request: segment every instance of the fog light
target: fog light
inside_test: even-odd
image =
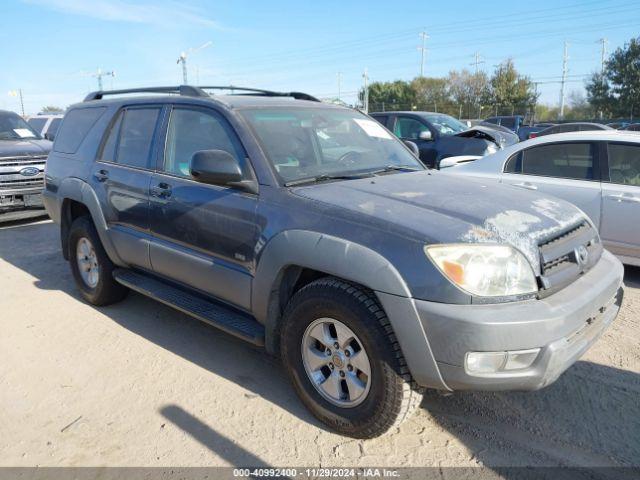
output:
[[[495,373],[525,369],[531,366],[537,357],[540,350],[540,348],[526,350],[499,352],[467,352],[465,360],[465,370],[471,374],[482,374]]]
[[[501,370],[507,359],[507,352],[470,352],[466,354],[465,367],[469,373],[493,373]]]

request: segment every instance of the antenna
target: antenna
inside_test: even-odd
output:
[[[177,64],[182,63],[183,82],[184,86],[188,84],[187,69],[187,60],[188,56],[193,54],[208,47],[214,43],[212,41],[208,41],[196,48],[191,48],[186,51],[181,52],[176,62]]]

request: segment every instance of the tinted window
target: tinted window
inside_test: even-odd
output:
[[[60,118],[56,118],[51,121],[51,122],[48,128],[47,133],[54,134],[54,136],[57,132],[60,126],[62,119]]]
[[[533,147],[522,152],[522,173],[526,174],[564,178],[587,180],[593,179],[594,166],[593,163],[593,149],[591,144],[587,143],[560,143]]]
[[[423,131],[429,131],[428,127],[419,121],[408,117],[397,117],[394,129],[394,134],[400,138],[409,139],[419,139],[419,134]]]
[[[499,123],[498,118],[494,117],[490,117],[482,122],[495,124],[497,125]]]
[[[106,140],[103,145],[102,150],[98,157],[101,160],[112,162],[116,162],[116,148],[120,130],[120,126],[122,122],[122,118],[124,114],[124,110],[118,113],[116,121],[112,123],[112,125],[108,133]]]
[[[608,147],[609,168],[610,182],[618,184],[640,186],[640,146],[619,144],[610,144]]]
[[[106,109],[104,106],[99,108],[78,108],[67,113],[56,137],[56,141],[54,145],[54,150],[63,153],[75,153],[90,130]]]
[[[174,109],[171,116],[167,133],[167,138],[165,151],[164,170],[169,173],[182,176],[189,176],[189,165],[191,157],[195,152],[203,150],[224,150],[237,158],[240,163],[244,165],[244,154],[235,135],[223,119],[216,114],[199,110],[179,109]]]
[[[377,115],[372,117],[383,125],[386,126],[388,122],[388,118],[390,118],[386,115]]]
[[[520,173],[521,171],[522,156],[522,152],[518,152],[510,157],[505,165],[504,172],[509,173]]]
[[[46,123],[47,119],[45,118],[32,118],[27,121],[31,127],[39,133],[41,133],[43,128]]]
[[[159,108],[137,108],[125,110],[120,131],[120,136],[117,148],[116,161],[117,163],[140,168],[146,168],[148,167],[154,133],[160,110]]]

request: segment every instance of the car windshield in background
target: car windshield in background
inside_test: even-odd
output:
[[[450,116],[442,114],[436,115],[426,115],[425,117],[438,131],[442,135],[452,135],[459,133],[468,129],[467,125],[461,122]]]
[[[243,116],[254,130],[267,156],[284,182],[288,183],[306,179],[328,179],[339,176],[343,177],[365,175],[375,172],[408,169],[425,169],[418,159],[413,156],[405,146],[377,122],[357,112],[330,108],[312,108],[308,109],[283,107],[279,108],[240,110]]]
[[[37,134],[29,124],[16,114],[10,113],[0,113],[0,140],[37,139],[41,137]]]

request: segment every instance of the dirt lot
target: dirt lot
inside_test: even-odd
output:
[[[627,292],[621,316],[585,357],[548,389],[532,393],[427,395],[418,414],[397,431],[372,441],[356,441],[328,432],[308,414],[296,397],[277,361],[221,332],[135,293],[121,304],[97,309],[82,302],[76,293],[68,266],[60,254],[58,231],[51,222],[12,224],[0,230],[0,466],[180,466],[223,465],[319,466],[383,466],[640,465],[640,269],[626,269]]]

